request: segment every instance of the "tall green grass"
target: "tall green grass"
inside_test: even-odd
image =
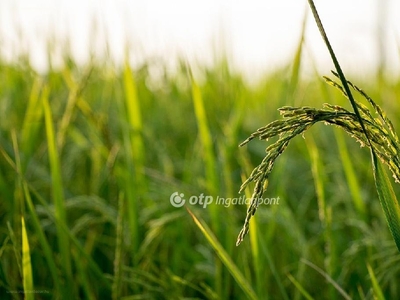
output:
[[[250,236],[235,248],[235,239],[245,217],[246,205],[216,206],[189,205],[188,198],[202,194],[224,197],[239,197],[238,188],[265,155],[264,142],[250,143],[245,149],[237,147],[256,127],[278,118],[278,106],[304,104],[321,107],[323,100],[344,106],[343,95],[321,83],[319,76],[307,80],[301,77],[304,37],[303,31],[293,60],[280,70],[268,74],[257,84],[248,84],[241,74],[233,72],[225,58],[212,67],[198,66],[196,76],[190,76],[184,63],[174,72],[169,72],[162,61],[147,61],[134,69],[127,63],[120,67],[101,61],[93,61],[87,66],[78,66],[68,55],[62,69],[51,69],[46,76],[37,74],[25,59],[16,64],[0,62],[0,127],[0,299],[20,299],[22,291],[35,291],[24,296],[39,299],[175,299],[179,298],[210,299],[310,299],[350,297],[356,299],[399,298],[399,256],[389,230],[376,192],[369,153],[346,135],[340,136],[329,126],[315,126],[301,138],[294,139],[277,163],[264,197],[280,197],[279,205],[259,207],[250,227]],[[172,192],[184,193],[188,210],[173,207],[169,200]],[[360,83],[385,108],[376,85],[372,81]],[[385,200],[389,180],[377,163],[376,177],[387,185],[380,192]],[[396,118],[400,106],[395,102],[389,115],[397,129],[400,124]],[[396,84],[380,83],[395,94],[399,92],[398,78],[390,78]],[[400,190],[394,185],[392,195]]]
[[[124,182],[124,187],[127,197],[127,201],[126,205],[128,213],[129,227],[131,235],[132,251],[132,262],[136,261],[135,255],[139,248],[139,241],[140,237],[139,226],[139,201],[143,194],[145,187],[145,180],[143,176],[145,152],[142,134],[143,130],[139,97],[137,91],[136,83],[127,59],[125,64],[123,76],[125,97],[124,106],[120,107],[120,115],[122,119],[128,120],[123,128],[124,144],[126,156],[125,156],[127,167],[123,172],[125,172],[122,177]]]
[[[67,224],[67,214],[65,206],[64,190],[62,180],[60,160],[56,143],[56,137],[53,123],[53,119],[48,97],[49,92],[47,87],[44,88],[42,102],[44,114],[44,124],[46,132],[50,171],[52,194],[52,199],[54,203],[54,216],[57,221],[56,225],[57,229],[58,246],[58,250],[60,254],[60,258],[65,282],[63,294],[67,297],[72,297],[74,288],[72,284],[72,266],[70,248],[70,241],[60,224]]]

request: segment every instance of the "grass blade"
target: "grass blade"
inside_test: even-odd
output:
[[[125,65],[123,76],[124,83],[125,101],[127,117],[130,127],[130,138],[132,150],[133,163],[135,164],[135,172],[136,180],[139,182],[144,180],[143,175],[143,168],[145,153],[144,143],[142,138],[143,126],[142,120],[140,103],[137,90],[136,82],[131,69],[127,61]]]
[[[354,205],[358,213],[365,219],[367,213],[365,204],[361,196],[361,189],[357,179],[355,170],[352,162],[350,156],[342,131],[335,130],[335,135],[338,148],[339,154],[341,158],[343,168]]]
[[[320,268],[314,264],[309,261],[305,259],[301,259],[302,262],[310,267],[316,271],[323,276],[326,280],[328,282],[342,295],[344,299],[349,300],[351,300],[351,297],[341,288],[337,282],[333,279],[325,272]]]
[[[132,255],[133,263],[135,263],[135,255],[139,248],[139,223],[138,218],[139,204],[138,200],[144,193],[145,186],[144,165],[145,150],[142,136],[143,128],[139,97],[138,96],[136,82],[128,62],[128,57],[126,59],[123,76],[125,98],[124,96],[126,113],[121,119],[127,119],[129,127],[123,129],[124,143],[126,154],[127,167],[123,177],[127,197],[126,202],[128,209],[128,223],[130,227],[130,231],[132,236]],[[129,173],[134,173],[133,179]]]
[[[315,143],[314,139],[311,135],[307,137],[307,146],[310,156],[310,160],[318,204],[318,211],[319,217],[323,230],[323,234],[325,245],[325,253],[326,257],[325,262],[325,267],[329,275],[332,276],[335,274],[338,258],[335,249],[335,239],[333,238],[332,225],[332,209],[331,204],[327,203],[325,192],[326,180],[323,163],[318,149]]]
[[[21,134],[21,151],[25,156],[28,160],[31,155],[40,140],[39,132],[40,133],[41,122],[43,115],[43,107],[40,101],[40,91],[42,84],[38,78],[33,84],[30,94],[24,119]],[[22,170],[24,171],[28,161],[23,161],[22,164],[23,165]]]
[[[23,279],[23,283],[25,298],[27,300],[33,300],[34,298],[33,290],[33,285],[32,268],[31,263],[30,250],[28,238],[25,225],[25,221],[23,216],[21,216],[22,241],[22,267]]]
[[[222,246],[218,241],[212,232],[207,225],[202,223],[194,214],[190,209],[186,208],[188,212],[193,219],[196,225],[200,230],[203,234],[209,243],[213,248],[223,263],[227,268],[245,294],[246,294],[249,299],[258,299],[249,282],[245,279],[243,275],[234,263]]]
[[[32,223],[38,236],[39,241],[44,252],[44,256],[48,265],[51,274],[53,279],[55,290],[57,292],[59,292],[61,288],[61,284],[57,273],[57,269],[51,249],[41,226],[40,221],[36,213],[29,191],[28,187],[25,181],[21,184],[23,184],[25,199],[31,220]]]
[[[298,291],[302,294],[305,299],[309,300],[313,300],[312,296],[307,292],[304,288],[291,274],[287,274],[288,279],[294,284]]]
[[[374,292],[374,299],[383,300],[385,300],[381,287],[380,287],[375,275],[375,274],[372,268],[368,263],[367,266],[367,267],[370,278],[372,283],[372,287]]]
[[[209,127],[202,94],[200,88],[194,78],[190,68],[187,69],[190,77],[192,89],[192,97],[199,135],[200,135],[200,139],[203,149],[205,165],[205,177],[206,187],[210,195],[215,195],[218,190],[218,182],[215,170],[216,170],[216,159],[214,153],[211,133]],[[221,225],[219,219],[219,206],[212,203],[208,207],[210,214],[212,227],[215,231],[217,235],[221,235]],[[215,282],[217,293],[222,296],[223,279],[222,266],[218,260],[215,267],[217,273]]]
[[[65,278],[65,293],[64,295],[66,299],[71,299],[73,291],[72,276],[72,271],[70,249],[69,239],[59,224],[66,224],[66,215],[65,202],[63,192],[63,187],[61,175],[60,162],[57,149],[51,109],[49,102],[49,90],[47,86],[43,89],[42,101],[45,119],[45,124],[47,139],[48,151],[51,175],[52,183],[52,196],[55,206],[55,217],[58,222],[56,223],[57,229],[58,244],[61,257],[61,261]]]
[[[77,271],[76,273],[80,283],[80,285],[82,292],[85,296],[84,298],[90,300],[95,300],[96,298],[93,293],[92,288],[92,287],[89,283],[87,273],[87,263],[81,260],[81,257],[77,250],[78,249],[73,248],[72,251],[72,255],[75,261],[77,261],[76,266]]]
[[[270,253],[269,249],[267,247],[266,243],[259,243],[262,251],[265,257],[270,268],[272,274],[275,279],[282,297],[281,299],[288,300],[290,299],[287,294],[284,287],[283,283],[279,275],[278,276],[278,271],[272,258],[273,257]]]
[[[69,88],[69,93],[66,107],[63,115],[60,122],[59,132],[57,138],[57,144],[60,149],[63,148],[68,127],[71,122],[75,108],[87,83],[91,74],[92,69],[90,67],[85,73],[83,78],[80,83],[76,83],[72,77],[71,70],[67,67],[63,73],[67,84]]]
[[[318,211],[319,219],[326,229],[328,227],[327,220],[327,207],[325,193],[325,183],[326,179],[324,177],[324,173],[321,171],[324,169],[322,163],[318,148],[317,147],[312,136],[307,136],[307,147],[309,152],[312,172],[314,180],[315,188],[317,197],[318,205]]]
[[[209,127],[205,109],[203,99],[200,88],[195,80],[189,68],[189,72],[192,88],[192,93],[194,108],[200,139],[204,149],[205,160],[206,166],[206,177],[207,187],[210,193],[214,194],[218,188],[216,172],[215,171],[216,161],[214,153],[211,133]]]
[[[390,181],[387,174],[382,165],[380,161],[378,161],[376,155],[372,152],[372,159],[373,163],[374,175],[376,187],[378,194],[379,199],[385,214],[388,225],[398,249],[400,252],[400,209],[398,201]]]
[[[114,276],[112,286],[112,299],[115,300],[120,299],[121,295],[122,278],[123,252],[123,233],[124,211],[124,196],[120,193],[118,203],[118,213],[116,229],[116,238],[115,253],[113,265],[114,265]]]

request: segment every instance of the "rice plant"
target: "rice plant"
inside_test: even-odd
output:
[[[399,251],[400,251],[400,207],[390,182],[377,159],[388,166],[396,182],[400,183],[399,139],[394,130],[392,123],[380,107],[362,90],[347,80],[337,59],[321,21],[313,0],[308,0],[309,4],[318,28],[330,54],[337,72],[332,73],[341,81],[341,85],[325,76],[327,82],[340,90],[353,106],[353,113],[338,105],[325,104],[325,109],[317,109],[310,107],[283,107],[279,109],[284,118],[283,121],[275,121],[259,129],[243,142],[239,146],[247,144],[250,140],[257,138],[264,140],[274,137],[279,136],[279,140],[267,147],[264,159],[253,171],[250,176],[241,186],[239,193],[251,182],[255,182],[251,203],[248,209],[244,224],[238,236],[236,245],[240,244],[249,230],[250,220],[257,210],[259,202],[268,186],[268,180],[276,160],[283,152],[294,137],[302,134],[314,124],[322,121],[326,124],[335,125],[343,129],[363,146],[367,145],[371,151],[376,187],[388,224]],[[365,98],[373,108],[378,118],[374,118],[368,108],[355,100],[349,87],[351,87]]]
[[[360,143],[361,147],[368,146],[376,153],[382,163],[386,164],[391,171],[396,182],[400,182],[400,174],[399,139],[394,130],[393,124],[379,106],[362,90],[349,81],[349,85],[369,102],[377,116],[374,117],[370,109],[361,103],[356,101],[367,135],[366,136],[357,115],[340,106],[326,103],[323,109],[318,109],[310,107],[293,107],[287,106],[279,109],[283,119],[272,122],[265,126],[260,128],[239,145],[243,146],[255,138],[268,141],[271,138],[278,137],[278,140],[266,148],[267,154],[261,163],[254,169],[249,177],[241,186],[240,192],[244,190],[250,182],[254,182],[255,186],[252,197],[252,201],[247,213],[244,225],[238,237],[237,246],[243,241],[244,236],[248,233],[250,220],[257,210],[259,201],[262,197],[268,186],[268,180],[277,158],[282,154],[289,144],[292,139],[298,135],[303,136],[305,132],[315,124],[320,122],[330,125],[334,125],[342,129]],[[348,98],[343,86],[327,77],[325,77],[326,82],[337,88]],[[333,75],[338,76],[335,71]]]

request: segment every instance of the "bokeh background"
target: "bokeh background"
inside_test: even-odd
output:
[[[204,195],[223,198],[250,197],[254,184],[238,195],[240,186],[262,160],[271,141],[254,141],[239,149],[239,144],[260,127],[280,118],[278,108],[284,106],[309,106],[321,108],[326,102],[352,109],[341,93],[324,82],[322,75],[330,76],[333,66],[305,1],[155,1],[24,1],[0,0],[0,299],[375,299],[399,299],[400,257],[391,235],[375,188],[370,153],[338,128],[318,124],[293,141],[277,160],[264,197],[279,198],[279,205],[261,205],[252,220],[249,234],[238,248],[234,245],[246,215],[246,205],[193,205],[187,202],[191,196]],[[387,113],[395,128],[399,128],[400,4],[395,0],[316,1],[316,5],[341,65],[349,79],[368,93]],[[184,194],[187,204],[178,208],[171,205],[170,196],[176,192]],[[396,193],[400,192],[399,185],[392,182]],[[368,104],[359,94],[356,100]]]
[[[191,62],[198,61],[202,63],[212,64],[215,54],[223,54],[228,56],[232,65],[245,72],[247,76],[259,79],[259,75],[266,71],[279,67],[290,59],[299,39],[303,20],[308,8],[306,1],[289,0],[272,2],[256,0],[246,1],[191,1],[175,0],[166,2],[157,0],[143,1],[87,1],[3,0],[0,5],[1,50],[5,58],[12,58],[28,49],[34,66],[40,70],[46,70],[48,42],[52,40],[62,43],[68,40],[74,57],[80,63],[87,61],[91,52],[102,54],[108,50],[112,59],[120,64],[123,60],[125,48],[128,43],[138,64],[148,57],[161,57],[173,65],[183,57]],[[399,69],[398,42],[400,31],[400,21],[396,14],[400,9],[400,4],[393,0],[344,1],[340,0],[333,4],[325,2],[317,3],[319,11],[338,56],[347,70],[362,72],[371,71],[384,61],[391,71],[395,72]],[[331,63],[313,22],[308,22],[305,36],[307,48],[304,58],[314,60],[320,71],[330,67]]]

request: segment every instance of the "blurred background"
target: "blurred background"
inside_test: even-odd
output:
[[[238,195],[240,186],[265,157],[267,148],[273,141],[252,141],[244,147],[237,146],[259,128],[281,118],[278,108],[284,106],[306,106],[321,109],[326,102],[352,110],[346,98],[322,79],[333,67],[306,2],[297,0],[275,1],[182,0],[160,1],[88,1],[0,0],[0,299],[152,299],[400,299],[400,256],[390,232],[375,188],[370,153],[339,128],[317,124],[299,137],[295,137],[277,160],[269,180],[265,198],[279,198],[279,205],[260,205],[250,224],[250,232],[239,247],[234,246],[246,216],[246,204],[205,206],[186,203],[186,207],[174,207],[170,201],[172,194],[226,198],[251,197],[254,184]],[[348,78],[374,99],[387,113],[396,128],[400,128],[400,62],[400,2],[392,0],[318,1],[316,5],[338,58]],[[355,93],[357,100],[368,105],[364,97]],[[400,186],[392,181],[395,192],[399,195]],[[375,108],[368,106],[375,118]]]
[[[146,57],[161,57],[171,65],[176,64],[177,59],[184,58],[189,61],[211,64],[216,54],[226,54],[232,65],[244,72],[250,78],[258,78],[262,72],[282,66],[291,56],[298,42],[301,32],[301,25],[308,10],[306,1],[287,0],[283,1],[269,1],[253,0],[244,2],[223,0],[187,1],[182,0],[162,1],[158,0],[140,1],[90,1],[2,0],[0,4],[0,24],[1,54],[10,60],[28,49],[34,67],[42,71],[47,69],[47,52],[49,41],[56,41],[62,45],[68,40],[74,57],[80,63],[87,61],[91,52],[101,55],[108,51],[109,57],[120,64],[124,56],[124,50],[127,43],[134,54],[133,60],[139,63]],[[389,0],[360,0],[350,1],[340,0],[333,3],[319,0],[316,4],[338,56],[346,70],[362,73],[377,69],[382,64],[388,67],[390,72],[397,72],[399,68],[398,56],[400,29],[400,22],[395,13],[400,10],[399,1]],[[304,59],[312,59],[321,71],[331,68],[331,63],[316,29],[314,22],[308,22],[305,35],[307,48],[304,54]]]

